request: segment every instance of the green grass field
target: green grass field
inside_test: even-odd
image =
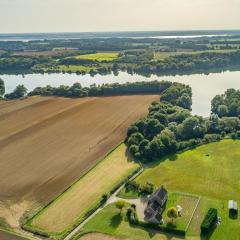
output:
[[[74,58],[80,59],[93,60],[101,62],[102,61],[112,61],[118,58],[119,54],[118,52],[101,52],[92,54],[79,55]]]
[[[59,65],[58,68],[58,70],[67,72],[69,71],[74,72],[83,71],[87,73],[88,73],[92,70],[96,70],[96,67],[94,66],[89,66],[73,65],[68,65],[70,66],[63,65]]]
[[[168,189],[172,191],[178,191],[187,192],[214,199],[225,200],[233,199],[240,200],[240,141],[227,139],[220,142],[212,143],[172,156],[166,158],[157,163],[148,167],[136,180],[138,182],[142,184],[150,182],[158,186],[163,184]]]
[[[163,185],[171,192],[177,191],[190,193],[195,195],[200,196],[200,201],[191,221],[187,233],[186,240],[240,240],[240,218],[235,219],[229,218],[228,204],[228,200],[232,199],[237,200],[240,204],[240,141],[236,140],[227,139],[220,142],[210,143],[161,160],[157,163],[151,165],[146,168],[142,174],[135,179],[139,183],[143,184],[147,182],[151,182],[157,186]],[[167,239],[178,239],[177,237],[160,234],[156,234],[151,235],[151,231],[146,229],[142,229],[135,227],[131,227],[126,221],[122,221],[114,228],[106,227],[111,225],[111,220],[117,212],[114,206],[110,206],[101,212],[84,227],[84,231],[94,231],[105,233],[126,239],[135,239],[144,240],[149,238],[158,240]],[[218,208],[218,214],[221,219],[221,224],[208,236],[204,237],[200,236],[200,226],[209,208]],[[176,201],[180,201],[183,206],[183,211],[189,211],[186,218],[180,220],[179,224],[184,228],[195,203],[191,204],[188,200],[176,198]],[[136,193],[127,193],[127,198],[136,197]],[[167,207],[176,203],[172,200],[174,202],[169,202]],[[122,192],[119,196],[124,196],[126,193]],[[98,226],[101,218],[101,227]]]
[[[156,240],[169,240],[167,239],[175,240],[182,238],[175,237],[168,235],[154,232],[149,230],[136,227],[131,227],[128,222],[124,216],[126,213],[126,206],[122,213],[122,218],[119,214],[119,209],[116,208],[114,204],[107,206],[104,210],[99,213],[85,225],[80,234],[83,232],[98,232],[107,234],[115,236],[121,239],[136,240],[145,240],[149,239]],[[79,238],[76,237],[74,240]]]
[[[155,52],[154,55],[154,60],[162,60],[168,58],[172,56],[187,54],[191,55],[194,54],[198,54],[207,52],[224,53],[236,51],[237,50],[233,50],[228,49],[224,50],[217,50],[201,51],[186,51],[170,52]]]
[[[75,224],[82,221],[86,212],[96,205],[100,200],[102,195],[110,191],[118,184],[128,176],[138,169],[139,165],[131,160],[126,153],[126,146],[122,144],[118,147],[77,182],[70,188],[47,207],[33,218],[27,225],[35,229],[50,233],[53,237],[60,238]]]

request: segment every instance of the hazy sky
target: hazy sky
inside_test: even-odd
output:
[[[156,30],[181,30],[204,29],[240,29],[240,0],[0,0],[0,33],[21,32],[68,32],[109,31]]]

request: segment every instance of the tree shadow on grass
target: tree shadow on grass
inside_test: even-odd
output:
[[[119,214],[117,214],[113,216],[112,215],[111,221],[111,225],[110,223],[111,227],[116,228],[120,225],[122,221],[122,217],[121,214],[117,213]]]
[[[212,236],[214,232],[217,227],[218,226],[214,226],[209,232],[204,234],[205,233],[201,233],[200,235],[200,239],[203,240],[207,240],[211,239],[211,235]]]
[[[162,231],[158,231],[153,229],[141,227],[142,226],[138,226],[134,224],[129,223],[129,226],[132,228],[136,229],[140,229],[144,231],[148,234],[150,240],[151,239],[155,236],[155,235],[160,234],[164,235],[167,240],[171,240],[176,238],[184,240],[185,238],[186,237],[182,236],[179,235],[166,233]]]
[[[211,237],[214,232],[214,230],[213,230],[207,234],[201,234],[200,237],[201,240],[207,240],[211,239]]]

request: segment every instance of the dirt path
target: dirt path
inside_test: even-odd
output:
[[[117,197],[118,193],[124,188],[125,184],[124,184],[118,188],[109,198],[107,202],[102,207],[97,210],[84,221],[73,230],[69,235],[64,238],[64,240],[71,240],[73,236],[81,230],[81,228],[95,216],[108,205],[123,199]],[[134,179],[143,172],[143,169],[141,169],[130,179],[128,180],[130,181]],[[124,201],[128,202],[125,198]]]

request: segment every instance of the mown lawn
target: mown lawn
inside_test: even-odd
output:
[[[89,54],[79,55],[74,58],[80,59],[93,60],[101,62],[102,61],[112,61],[118,58],[119,54],[118,52],[98,52],[100,53]]]
[[[240,200],[240,141],[236,140],[227,139],[220,142],[210,143],[176,155],[168,157],[146,168],[144,172],[139,177],[135,179],[138,183],[144,184],[150,182],[157,186],[163,185],[168,189],[172,191],[178,191],[185,192],[220,200],[227,200],[231,199]]]
[[[205,198],[201,198],[200,202],[192,220],[190,224],[189,229],[186,236],[193,237],[195,236],[199,238],[197,239],[206,240],[239,240],[240,238],[240,221],[238,216],[238,219],[233,219],[229,216],[228,205],[228,201],[224,200],[216,200]],[[221,219],[221,224],[216,227],[214,231],[212,231],[209,235],[204,237],[204,236],[200,237],[200,226],[209,208],[216,208],[218,211],[218,215]]]
[[[188,240],[240,240],[240,217],[233,219],[229,217],[228,204],[229,199],[237,200],[240,205],[240,141],[236,140],[227,139],[220,142],[212,143],[198,147],[176,155],[168,157],[146,168],[142,174],[134,180],[144,185],[147,181],[153,183],[157,186],[164,185],[170,191],[176,191],[192,193],[201,197],[200,201],[189,227],[186,238]],[[84,230],[91,230],[95,229],[95,231],[109,234],[127,239],[137,239],[141,240],[150,239],[181,239],[179,238],[153,233],[149,230],[129,226],[127,222],[123,221],[114,229],[109,230],[105,225],[101,225],[101,230],[95,220],[102,217],[102,224],[107,224],[117,210],[110,206],[100,213],[85,226]],[[218,209],[218,215],[221,219],[221,224],[208,236],[201,236],[200,231],[200,226],[209,208],[213,207]],[[189,210],[188,218],[191,215],[190,211],[193,207],[189,202],[182,199],[183,211]],[[127,198],[136,197],[136,193],[126,193],[122,192],[121,195]],[[172,200],[167,206],[175,205],[176,201]],[[184,222],[181,220],[180,224],[184,223],[185,227],[187,221]],[[180,199],[176,198],[177,202]]]
[[[130,226],[125,217],[126,213],[126,207],[122,212],[122,216],[119,215],[119,209],[116,208],[114,204],[107,206],[104,210],[99,213],[85,225],[80,234],[83,232],[98,232],[116,236],[119,238],[135,240],[145,240],[149,239],[156,240],[166,240],[170,239],[173,240],[182,239],[177,237],[163,234],[154,232],[149,230]],[[79,238],[76,237],[74,240]]]
[[[139,168],[139,165],[131,160],[126,153],[126,146],[123,143],[110,154],[69,189],[35,217],[30,223],[32,227],[48,232],[50,232],[54,235],[62,235],[62,233],[71,227],[76,221],[80,222],[84,217],[85,213],[99,202],[102,195],[110,191],[118,184],[137,169]]]

